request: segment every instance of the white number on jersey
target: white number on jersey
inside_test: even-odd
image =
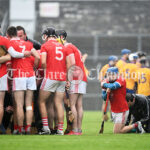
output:
[[[63,52],[61,51],[62,49],[62,47],[56,47],[56,54],[60,54],[60,56],[58,57],[56,56],[55,58],[60,61],[63,59]]]
[[[23,54],[26,48],[25,46],[19,46],[22,50],[22,52]]]

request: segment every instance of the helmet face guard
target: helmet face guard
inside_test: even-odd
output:
[[[42,35],[42,40],[45,41],[46,41],[47,37],[47,35],[45,34]]]

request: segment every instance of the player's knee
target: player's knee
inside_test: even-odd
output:
[[[0,109],[3,110],[3,106],[4,108],[3,104],[0,104]]]
[[[112,133],[116,134],[120,134],[122,132],[118,130],[114,130],[114,132]]]
[[[17,106],[16,107],[19,109],[23,109],[23,104],[19,103],[15,105]]]

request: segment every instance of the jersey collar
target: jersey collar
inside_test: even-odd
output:
[[[13,38],[9,41],[16,40],[20,40],[20,38],[18,37],[14,37],[16,38]]]

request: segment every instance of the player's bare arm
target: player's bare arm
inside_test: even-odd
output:
[[[75,65],[75,59],[74,54],[70,54],[70,55],[66,57],[67,71],[68,72],[69,68],[70,68]],[[70,86],[70,82],[68,80],[68,73],[67,75],[66,89],[68,90]]]
[[[75,65],[75,58],[74,54],[70,54],[70,55],[66,57],[67,71],[71,66]]]
[[[35,57],[34,66],[36,68],[39,66],[40,56],[38,52],[33,48],[31,51],[31,54]]]
[[[11,60],[11,58],[10,54],[7,54],[7,55],[0,57],[0,64],[3,63],[7,62],[7,61]]]
[[[8,53],[12,56],[10,57],[16,58],[20,58],[27,57],[31,56],[31,52],[27,51],[26,51],[23,53],[18,52],[12,47],[11,46],[8,50]]]
[[[41,63],[42,68],[45,69],[46,69],[46,63],[47,55],[44,51],[44,53],[42,53],[42,57],[40,58],[42,58]]]

